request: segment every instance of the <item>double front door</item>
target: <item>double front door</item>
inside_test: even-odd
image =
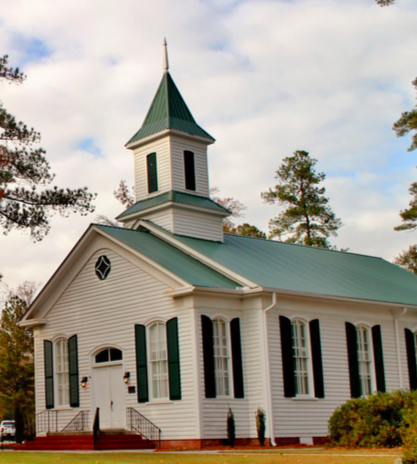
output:
[[[94,379],[95,407],[100,408],[100,429],[125,428],[126,424],[125,391],[126,386],[123,382],[123,367],[121,363],[120,365],[97,367],[94,370]],[[94,418],[94,410],[93,415]]]

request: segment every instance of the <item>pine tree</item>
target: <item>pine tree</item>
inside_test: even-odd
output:
[[[84,215],[95,210],[91,203],[95,195],[88,192],[86,187],[73,190],[55,187],[49,188],[44,187],[53,182],[54,176],[50,170],[50,166],[44,155],[46,150],[35,146],[40,140],[40,134],[33,129],[29,129],[23,122],[18,122],[3,106],[0,101],[0,225],[6,233],[13,229],[29,230],[31,237],[35,240],[40,240],[48,233],[50,217],[55,211],[63,215],[71,211],[80,213]],[[17,69],[8,66],[8,55],[0,57],[0,80],[6,80],[12,83],[22,83],[26,76]]]
[[[408,151],[412,151],[417,149],[417,106],[410,111],[406,111],[402,113],[400,119],[394,123],[393,128],[397,136],[397,137],[401,137],[413,131],[416,131],[412,138],[412,142],[408,150]],[[417,77],[412,83],[417,91]]]
[[[276,186],[260,194],[266,203],[283,205],[287,208],[269,222],[270,230],[270,238],[277,237],[281,239],[286,236],[285,242],[301,244],[314,247],[331,248],[327,239],[330,235],[337,236],[337,231],[342,225],[341,220],[337,218],[328,204],[328,199],[324,196],[325,188],[318,185],[325,179],[325,173],[316,173],[314,167],[317,161],[311,158],[306,151],[296,151],[292,157],[285,158],[276,173],[275,178],[278,182]]]
[[[393,262],[397,265],[417,275],[417,245],[411,245],[407,250],[401,253],[395,258]]]

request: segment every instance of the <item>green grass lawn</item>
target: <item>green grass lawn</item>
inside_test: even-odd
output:
[[[393,464],[400,454],[397,450],[379,450],[375,451],[363,450],[348,451],[344,450],[323,450],[319,449],[299,450],[282,449],[278,450],[252,451],[245,452],[236,451],[214,454],[199,454],[195,453],[185,454],[145,453],[41,453],[0,451],[0,464],[140,464],[224,464],[268,464],[272,463],[285,464]]]

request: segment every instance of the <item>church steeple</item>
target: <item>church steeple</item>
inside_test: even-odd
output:
[[[207,140],[207,143],[213,143],[215,139],[197,124],[173,80],[169,72],[168,57],[166,40],[164,38],[164,44],[163,65],[164,73],[156,93],[143,123],[141,128],[135,134],[126,144],[126,148],[132,148],[139,141],[165,130],[171,130],[180,132]]]
[[[215,142],[214,138],[198,125],[175,84],[169,72],[167,45],[164,39],[163,68],[163,76],[153,100],[141,127],[125,146],[134,153],[136,203],[117,218],[128,227],[136,227],[139,219],[151,221],[173,233],[211,240],[223,241],[222,219],[231,213],[210,199],[207,160],[207,146]]]

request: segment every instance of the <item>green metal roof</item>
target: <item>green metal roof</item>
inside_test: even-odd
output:
[[[217,211],[222,212],[230,213],[227,209],[217,203],[210,198],[172,190],[156,196],[143,200],[137,202],[117,217],[117,219],[121,219],[132,214],[143,211],[153,207],[158,206],[164,203],[171,202],[185,204],[193,206],[200,207]]]
[[[240,285],[179,250],[153,235],[149,233],[140,231],[96,224],[95,226],[131,248],[143,254],[184,280],[195,286],[229,289],[235,289]]]
[[[302,246],[280,242],[226,234],[224,243],[195,239],[176,235],[175,238],[231,270],[263,287],[279,290],[345,298],[377,301],[382,302],[417,306],[417,276],[410,273],[380,258]]]
[[[193,135],[198,136],[214,141],[212,137],[197,124],[169,73],[165,71],[159,86],[142,126],[134,136],[130,139],[126,145],[167,129],[173,129]]]

